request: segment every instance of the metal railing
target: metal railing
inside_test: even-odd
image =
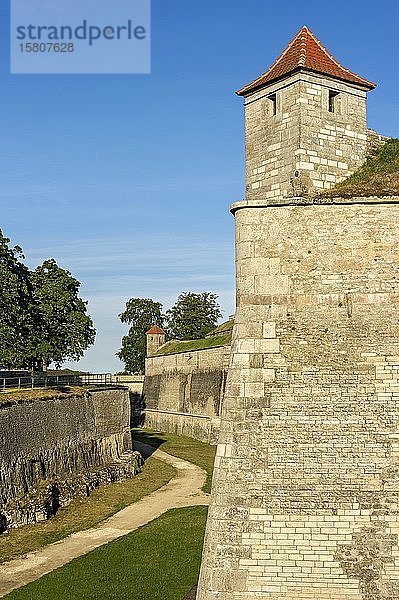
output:
[[[43,388],[55,386],[103,386],[112,385],[112,373],[89,374],[69,375],[48,375],[45,373],[36,373],[33,375],[20,375],[13,377],[0,377],[0,390],[15,388],[21,389],[28,388]]]

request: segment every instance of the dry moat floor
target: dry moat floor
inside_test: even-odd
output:
[[[191,589],[187,600],[196,598],[193,588],[198,576],[207,510],[207,506],[189,506],[168,511],[147,525],[72,561],[8,595],[9,600],[49,600],[60,595],[65,600],[109,600],[113,598],[135,600],[146,600],[159,597],[160,590],[164,600],[186,600],[186,593]],[[209,489],[214,457],[215,448],[187,438],[140,430],[133,436],[144,443],[149,442],[184,460],[189,460],[206,470],[208,477],[203,489]],[[183,502],[176,502],[173,506],[188,506]],[[189,503],[193,504],[193,499],[189,496]]]

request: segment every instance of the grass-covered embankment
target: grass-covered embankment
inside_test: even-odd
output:
[[[163,345],[154,356],[159,356],[183,352],[188,352],[197,350],[208,349],[220,346],[231,345],[232,332],[234,323],[233,319],[223,323],[217,327],[204,338],[192,340],[172,340]]]
[[[62,398],[72,396],[83,396],[87,391],[89,387],[79,386],[54,386],[50,388],[13,388],[2,390],[0,390],[0,404],[7,404],[15,402],[18,403],[29,402],[38,399],[42,400],[54,398]]]
[[[172,354],[212,348],[214,347],[227,345],[231,343],[231,335],[219,335],[221,336],[210,337],[194,340],[173,340],[168,342],[159,349],[155,356],[159,356]]]
[[[330,190],[320,193],[320,197],[332,197],[336,196],[343,197],[380,196],[399,195],[399,139],[391,139],[378,149],[366,160],[365,164],[352,175],[344,181],[338,184]]]

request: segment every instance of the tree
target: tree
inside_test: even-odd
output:
[[[151,299],[132,298],[126,304],[125,311],[118,316],[122,323],[128,323],[130,326],[128,334],[122,338],[121,350],[116,354],[125,364],[126,371],[134,373],[140,373],[144,372],[145,359],[146,355],[146,332],[155,324],[162,327],[164,323],[164,316],[162,313],[162,304]]]
[[[80,282],[73,277],[70,272],[59,267],[54,259],[49,259],[35,269],[30,276],[41,319],[40,326],[36,328],[34,339],[35,345],[32,355],[32,363],[35,368],[46,368],[52,361],[58,365],[67,360],[79,360],[90,345],[94,343],[96,332],[91,318],[87,313],[87,302],[79,297]]]
[[[20,368],[29,362],[33,344],[33,334],[40,321],[40,316],[34,296],[28,268],[19,260],[24,258],[22,250],[19,246],[9,247],[10,240],[4,237],[0,229],[0,365],[6,368]]]
[[[169,334],[172,338],[181,340],[196,339],[202,338],[216,327],[218,318],[222,316],[219,304],[216,301],[218,296],[210,292],[195,293],[189,292],[185,292],[180,294],[174,306],[166,312],[167,325]]]

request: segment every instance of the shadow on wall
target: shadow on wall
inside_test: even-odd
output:
[[[130,427],[132,428],[143,427],[145,420],[145,411],[146,407],[145,396],[136,392],[129,391],[130,405]]]

